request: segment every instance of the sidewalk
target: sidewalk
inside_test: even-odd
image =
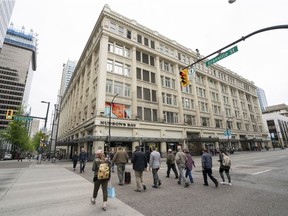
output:
[[[85,216],[100,215],[116,215],[121,216],[134,215],[136,216],[141,214],[116,198],[108,198],[107,211],[102,211],[102,192],[100,188],[95,206],[90,203],[93,190],[93,184],[80,176],[56,164],[47,163],[37,164],[35,160],[28,168],[23,168],[17,177],[10,183],[11,185],[5,193],[5,194],[0,201],[0,216],[31,216],[35,215],[40,216],[77,216],[81,215]],[[6,170],[2,169],[1,172],[2,175]]]

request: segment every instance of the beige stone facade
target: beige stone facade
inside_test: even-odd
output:
[[[183,67],[189,65],[197,59],[196,53],[172,40],[129,19],[113,11],[106,5],[99,17],[75,69],[73,76],[61,101],[61,107],[57,145],[64,145],[69,146],[69,154],[83,145],[91,156],[97,148],[105,148],[105,140],[109,139],[109,127],[111,138],[110,144],[112,148],[120,145],[125,146],[130,155],[136,145],[140,145],[145,152],[155,144],[164,157],[168,148],[176,149],[176,145],[183,145],[191,150],[194,154],[198,154],[202,146],[206,145],[211,148],[232,147],[236,149],[246,149],[262,143],[262,137],[266,135],[262,128],[262,118],[254,83],[217,64],[206,67],[204,62],[196,65],[196,72],[190,75],[190,84],[186,87],[180,87],[179,73]],[[224,136],[229,126],[232,136]],[[111,128],[109,124],[110,107],[112,107],[111,116]]]

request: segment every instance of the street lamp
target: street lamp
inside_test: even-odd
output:
[[[50,102],[42,101],[40,102],[43,103],[47,103],[48,105],[47,104],[47,109],[46,114],[44,127],[46,131],[46,129],[48,116],[50,104]]]
[[[226,132],[228,139],[228,147],[231,148],[230,138],[231,132],[229,129],[230,129],[229,119],[233,119],[234,117],[233,115],[232,117],[228,117],[226,121]]]
[[[109,123],[108,134],[108,138],[107,142],[108,140],[108,144],[107,148],[108,146],[108,151],[107,151],[109,154],[110,148],[111,133],[111,120],[112,110],[112,106],[114,99],[120,94],[118,94],[114,95],[114,96],[110,103],[109,119]]]

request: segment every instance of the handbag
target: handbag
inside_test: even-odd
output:
[[[115,192],[115,188],[113,187],[112,186],[111,181],[109,181],[107,191],[108,189],[108,197],[111,198],[115,198],[116,194]]]

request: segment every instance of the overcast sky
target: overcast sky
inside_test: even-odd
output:
[[[271,26],[288,24],[288,0],[238,0],[230,5],[227,0],[99,0],[17,0],[11,19],[15,27],[20,29],[23,25],[28,33],[32,28],[38,35],[39,41],[37,63],[37,70],[34,74],[29,102],[33,116],[45,117],[47,104],[41,104],[42,100],[51,102],[49,119],[51,119],[52,108],[56,102],[61,80],[62,66],[68,59],[78,60],[98,18],[105,4],[109,5],[111,9],[167,37],[192,50],[199,49],[202,56],[206,56],[231,43],[257,30]],[[281,29],[261,33],[251,37],[244,41],[237,44],[238,52],[218,62],[221,65],[252,81],[265,91],[269,106],[284,103],[288,104],[288,29]]]

